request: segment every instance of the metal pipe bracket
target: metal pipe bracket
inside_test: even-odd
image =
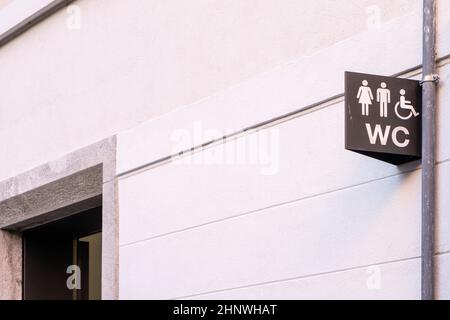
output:
[[[429,75],[425,75],[419,82],[420,85],[423,85],[423,83],[428,82],[438,83],[440,78],[438,74],[427,74]]]

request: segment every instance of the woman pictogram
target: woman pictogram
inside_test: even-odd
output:
[[[369,105],[371,105],[374,98],[371,90],[368,86],[368,81],[363,79],[362,84],[362,85],[359,89],[357,95],[358,103],[361,104],[362,108],[362,115],[368,116],[369,114]]]

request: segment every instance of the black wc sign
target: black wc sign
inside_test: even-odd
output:
[[[419,81],[351,72],[345,72],[345,148],[365,155],[397,165],[421,158],[421,90]]]

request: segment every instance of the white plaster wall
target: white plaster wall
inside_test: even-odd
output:
[[[199,299],[393,298],[420,299],[420,161],[397,167],[344,150],[344,120],[342,99],[337,99],[311,112],[264,130],[279,134],[279,148],[272,149],[279,159],[279,171],[274,175],[261,175],[260,167],[250,164],[237,165],[221,164],[211,165],[182,163],[182,159],[119,177],[120,237],[120,299],[172,298]],[[199,120],[205,130],[234,131],[343,92],[343,70],[350,70],[391,75],[421,63],[421,13],[416,11],[385,24],[378,31],[368,30],[310,55],[241,83],[208,98],[141,125],[118,135],[118,175],[181,150],[171,142],[171,135],[181,128],[191,130]],[[439,69],[441,77],[438,119],[438,205],[436,258],[438,269],[438,297],[448,299],[450,234],[449,198],[450,152],[448,141],[449,131],[450,66],[447,59]],[[450,54],[449,19],[450,7],[441,5],[439,20],[439,56]],[[188,156],[194,162],[227,150],[227,144],[221,144]],[[209,139],[199,136],[191,145],[197,145]],[[238,139],[251,140],[255,132]],[[413,78],[419,79],[421,74],[411,74]]]
[[[279,125],[269,130],[280,130],[280,172],[273,176],[262,176],[258,166],[166,164],[119,180],[120,227],[120,298],[153,298],[381,298],[420,298],[420,170],[415,163],[398,168],[343,150],[343,105],[340,103]],[[439,158],[438,173],[438,233],[437,252],[445,257],[450,249],[448,183],[450,176],[449,153]],[[448,276],[446,264],[440,267],[439,297],[449,297],[445,280]],[[447,119],[449,110],[445,105],[450,91],[441,89],[440,102],[441,106],[440,119]],[[380,288],[366,286],[374,272],[380,272]],[[193,155],[194,159],[206,153],[212,154],[225,147],[221,145]],[[440,142],[445,140],[442,134],[449,131],[448,125],[442,122],[439,131]],[[450,78],[450,65],[440,69],[444,81]]]
[[[66,26],[70,17],[64,10],[52,16],[0,49],[0,137],[0,154],[8,156],[0,158],[0,181],[84,146],[176,108],[196,101],[274,67],[313,53],[367,29],[367,10],[370,5],[378,5],[382,25],[418,10],[418,0],[352,0],[343,5],[339,1],[325,0],[284,1],[262,0],[230,1],[204,0],[193,1],[173,0],[80,0],[75,3],[81,10],[81,28],[73,31]],[[10,7],[22,0],[15,0],[0,10],[0,16]]]
[[[81,10],[81,30],[67,29],[67,12],[59,12],[0,49],[0,137],[0,174],[2,180],[118,132],[117,174],[178,151],[169,138],[176,129],[191,129],[198,120],[206,129],[237,130],[343,92],[343,71],[349,70],[390,75],[421,63],[421,22],[420,1],[351,0],[344,2],[327,0],[289,1],[256,0],[236,1],[202,1],[78,0],[77,4]],[[280,135],[279,174],[264,177],[256,166],[168,164],[119,178],[120,234],[120,298],[137,298],[418,298],[420,287],[420,211],[418,199],[420,191],[420,169],[417,162],[398,168],[343,150],[343,102],[338,99],[324,108],[273,127]],[[448,298],[450,227],[448,187],[450,149],[447,139],[450,133],[448,99],[449,66],[441,67],[438,161],[439,205],[438,234],[439,297]],[[438,53],[442,57],[450,52],[449,2],[441,0],[439,4],[439,30]],[[381,26],[369,29],[367,10],[374,3],[380,10]],[[382,276],[376,289],[366,285],[374,273]],[[203,154],[214,153],[227,145],[207,149]],[[193,144],[205,142],[201,136]]]

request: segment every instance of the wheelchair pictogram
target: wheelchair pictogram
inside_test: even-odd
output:
[[[416,112],[415,108],[414,107],[411,103],[411,101],[406,100],[405,95],[406,91],[402,88],[400,91],[400,99],[395,105],[394,109],[397,116],[399,118],[403,120],[407,120],[411,118],[412,116],[417,117],[420,113]],[[406,115],[406,110],[410,111]],[[399,109],[401,109],[401,113],[400,111]]]

